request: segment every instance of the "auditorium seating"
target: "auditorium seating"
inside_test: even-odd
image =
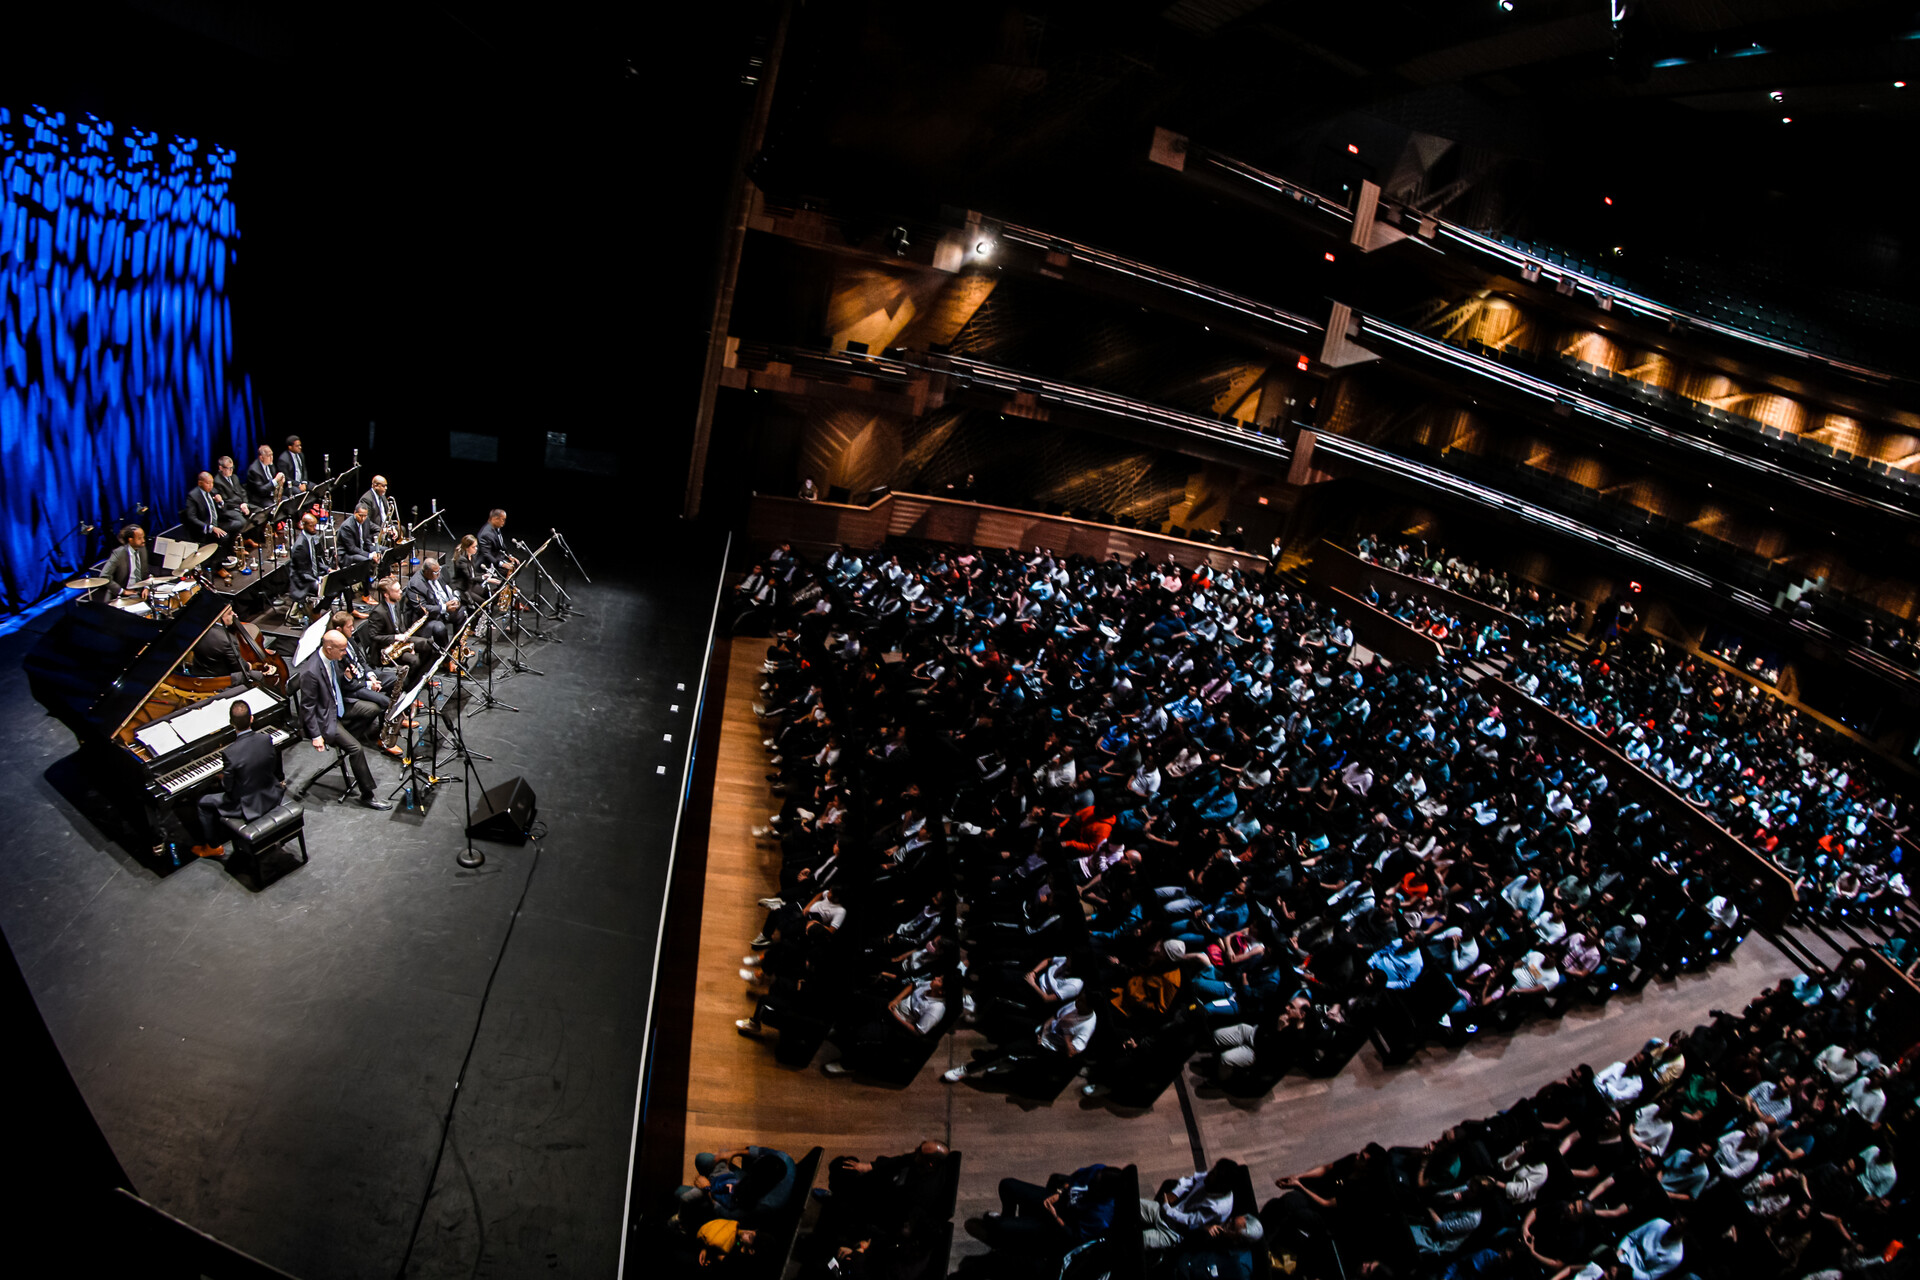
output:
[[[1149,1103],[1195,1051],[1224,1089],[1264,1088],[1289,1071],[1336,1072],[1369,1037],[1394,1061],[1430,1039],[1459,1040],[1635,986],[1686,958],[1729,953],[1746,932],[1741,885],[1642,810],[1619,810],[1602,768],[1530,730],[1525,709],[1486,696],[1448,662],[1396,667],[1358,659],[1340,609],[1276,579],[1160,564],[904,545],[770,567],[781,593],[760,710],[782,807],[760,831],[782,845],[780,883],[765,885],[768,923],[743,962],[754,1012],[740,1030],[772,1038],[783,1062],[805,1062],[831,1042],[826,1071],[908,1080],[956,1018],[967,1017],[997,1045],[947,1077],[1045,1099],[1084,1075],[1084,1092],[1125,1106]]]

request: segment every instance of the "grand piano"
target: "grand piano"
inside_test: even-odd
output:
[[[232,685],[228,679],[188,674],[189,656],[230,601],[213,591],[201,590],[171,616],[158,620],[98,603],[73,603],[32,649],[23,663],[34,698],[75,733],[91,778],[131,829],[134,846],[164,857],[169,838],[167,817],[175,803],[196,797],[221,777],[221,752],[234,739],[229,720],[232,699],[244,698],[254,710],[254,727],[267,733],[278,749],[292,739],[284,664],[261,651],[273,669],[256,685]]]

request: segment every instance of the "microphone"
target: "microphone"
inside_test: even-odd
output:
[[[512,540],[513,541],[513,545],[523,550],[529,550],[528,545],[523,541],[517,538]]]

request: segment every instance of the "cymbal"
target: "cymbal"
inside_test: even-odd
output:
[[[213,543],[201,547],[182,562],[180,569],[182,573],[197,567],[221,553],[223,547],[218,543]]]
[[[84,577],[69,581],[64,585],[70,589],[93,589],[110,584],[110,579],[103,577]]]

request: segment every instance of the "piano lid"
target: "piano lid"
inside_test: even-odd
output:
[[[151,698],[155,689],[174,671],[217,620],[230,599],[203,587],[174,615],[160,622],[104,604],[85,602],[71,604],[27,655],[23,663],[34,697],[84,741],[111,739]]]

